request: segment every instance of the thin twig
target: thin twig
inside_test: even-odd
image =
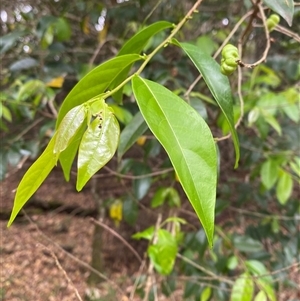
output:
[[[146,24],[147,21],[158,7],[163,1],[164,0],[158,0],[157,2],[152,9],[145,18],[143,22],[143,24]]]
[[[25,217],[35,228],[40,235],[52,244],[57,248],[64,254],[68,256],[70,258],[75,261],[79,264],[84,267],[88,270],[94,273],[100,277],[101,278],[108,282],[118,290],[120,294],[125,295],[125,294],[121,288],[113,281],[97,270],[85,262],[76,257],[62,248],[59,244],[54,241],[41,231],[37,224],[33,222],[24,209],[22,210],[23,212]]]
[[[154,176],[160,175],[174,171],[174,168],[168,168],[161,170],[150,173],[139,175],[134,176],[132,175],[125,175],[114,171],[108,167],[106,166],[103,167],[103,168],[108,171],[112,174],[121,178],[129,179],[133,180],[137,179],[141,179]],[[98,175],[94,176],[97,177],[97,176]]]
[[[208,275],[210,275],[213,279],[218,280],[218,281],[227,283],[231,285],[233,285],[233,281],[230,280],[226,278],[215,274],[211,271],[199,265],[193,261],[186,257],[181,255],[182,254],[177,253],[177,257],[191,265]]]
[[[296,220],[300,221],[300,216],[291,217],[287,216],[272,215],[264,214],[256,212],[254,212],[244,209],[239,209],[231,206],[227,208],[229,209],[229,210],[244,214],[251,215],[249,216],[263,217],[274,218],[280,220],[284,220],[289,221],[293,220],[298,221]]]
[[[133,290],[132,288],[129,299],[131,301],[133,301],[134,295],[138,286],[139,282],[140,281],[142,272],[146,264],[146,260],[143,260],[143,261],[140,267],[138,272],[138,276],[137,276],[133,286]]]
[[[278,25],[275,25],[277,26],[273,29],[288,36],[292,38],[296,41],[300,43],[300,36],[292,31],[291,31],[288,29],[282,26]]]
[[[138,253],[134,249],[124,238],[115,231],[100,221],[96,220],[93,218],[91,218],[91,221],[95,224],[100,226],[111,233],[112,234],[116,237],[128,248],[129,248],[138,260],[141,264],[142,263],[142,259]]]
[[[73,290],[76,296],[79,301],[83,301],[83,300],[80,295],[73,282],[67,274],[67,273],[63,268],[60,263],[57,257],[53,251],[49,248],[42,244],[37,244],[39,245],[44,249],[48,251],[51,255],[55,261],[55,262],[57,266],[62,272],[67,281]]]
[[[266,43],[265,49],[261,58],[257,61],[251,64],[246,63],[241,60],[238,61],[239,65],[243,67],[249,68],[253,68],[262,63],[266,61],[269,50],[271,46],[269,31],[267,26],[265,13],[261,3],[257,4],[263,23],[265,33]]]
[[[45,119],[41,117],[39,118],[34,121],[19,134],[8,142],[11,144],[12,144],[17,141],[19,140],[28,132],[38,124]]]
[[[152,279],[154,276],[154,266],[151,260],[149,263],[147,274],[148,274],[146,283],[145,288],[145,294],[143,300],[143,301],[147,301],[149,296],[150,290],[152,286]],[[162,214],[160,212],[159,214],[156,223],[154,236],[153,237],[152,243],[154,246],[157,242],[157,234],[160,227],[161,222],[162,218]]]

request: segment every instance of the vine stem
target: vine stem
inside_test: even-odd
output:
[[[140,56],[146,59],[144,61],[143,63],[135,73],[130,76],[121,83],[118,86],[104,94],[103,97],[105,99],[110,96],[111,96],[120,89],[135,76],[140,74],[144,69],[149,62],[156,54],[159,51],[163,48],[170,43],[171,40],[183,26],[188,20],[192,18],[192,13],[196,12],[197,8],[201,3],[204,0],[197,0],[193,6],[188,12],[182,20],[176,25],[174,25],[174,27],[170,35],[161,43],[148,55]]]

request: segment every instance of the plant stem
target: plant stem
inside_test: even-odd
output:
[[[193,6],[181,21],[176,25],[174,25],[174,27],[170,35],[152,51],[150,54],[145,57],[145,60],[138,70],[133,74],[127,78],[115,88],[103,95],[104,99],[112,95],[120,89],[135,76],[140,74],[144,69],[149,62],[155,55],[159,50],[163,48],[170,43],[171,40],[183,26],[191,17],[191,16],[196,10],[203,0],[197,0]]]

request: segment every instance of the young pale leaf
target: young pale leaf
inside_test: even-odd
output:
[[[105,107],[102,114],[102,120],[96,119],[92,121],[82,138],[79,148],[78,159],[78,174],[76,187],[79,192],[91,177],[99,170],[113,157],[118,145],[120,132],[119,125],[115,117],[109,108]]]
[[[268,301],[267,298],[267,297],[266,293],[262,290],[261,291],[260,290],[256,296],[255,295],[254,301]]]
[[[200,115],[190,106],[180,98],[167,89],[160,85],[151,81],[135,76],[132,81],[134,94],[142,114],[150,129],[165,149],[168,154],[181,183],[205,230],[210,245],[212,245],[214,228],[214,214],[216,193],[217,173],[217,156],[215,144],[210,129]]]
[[[172,23],[165,21],[159,21],[154,23],[143,29],[137,33],[125,43],[119,52],[117,56],[134,53],[138,54],[142,51],[152,37],[156,34],[165,29],[173,27]],[[126,79],[131,68],[132,64],[126,67],[117,77],[112,84],[111,89],[115,87],[120,83]],[[121,103],[122,99],[123,92],[123,88],[117,91],[113,96],[117,103]]]
[[[235,282],[232,289],[231,296],[231,301],[251,301],[253,297],[254,289],[254,284],[253,280],[249,275],[245,273],[240,276]]]
[[[260,172],[260,174],[262,182],[267,189],[271,189],[275,183],[278,177],[278,166],[277,162],[271,159],[269,159],[263,163]]]
[[[275,12],[282,16],[285,19],[289,26],[293,26],[292,25],[294,10],[294,1],[292,0],[264,0],[263,2],[271,9]]]
[[[227,76],[223,75],[220,70],[220,65],[209,55],[196,46],[188,43],[180,43],[174,39],[174,43],[182,48],[186,53],[192,61],[196,67],[202,75],[209,89],[222,111],[228,123],[232,137],[235,149],[236,155],[235,167],[237,167],[240,156],[239,143],[238,137],[235,128],[233,112],[233,105],[232,94],[230,84]]]
[[[33,195],[40,186],[56,164],[57,160],[53,152],[55,141],[56,136],[53,136],[49,143],[47,147],[38,159],[31,166],[27,171],[23,177],[17,189],[14,201],[14,205],[8,224],[9,227],[16,217],[19,212],[32,195]]]
[[[206,287],[202,292],[201,294],[200,301],[208,301],[210,299],[212,292],[212,291],[211,287]]]
[[[81,139],[86,129],[86,125],[83,123],[75,134],[71,142],[68,146],[64,151],[60,153],[59,159],[61,166],[62,167],[64,176],[66,181],[69,181],[71,168],[75,157],[78,150]]]
[[[86,116],[86,110],[83,104],[75,107],[68,112],[65,116],[60,124],[56,134],[56,138],[54,148],[54,154],[58,157],[59,157],[60,153],[66,149],[69,145],[79,129],[83,122]]]
[[[132,146],[135,142],[148,128],[147,124],[145,122],[143,117],[139,111],[133,118],[130,122],[123,130],[120,136],[120,142],[118,148],[118,160],[120,161],[125,152]]]
[[[81,79],[68,95],[64,101],[61,107],[57,118],[56,127],[57,129],[63,118],[70,110],[76,106],[80,105],[94,97],[95,97],[105,92],[105,91],[115,79],[122,70],[136,61],[142,58],[137,54],[131,54],[127,55],[119,56],[105,62],[94,69]]]
[[[276,195],[280,203],[283,205],[285,204],[291,195],[292,194],[293,182],[292,178],[290,174],[284,171],[283,170],[281,174],[280,174],[276,188]]]
[[[149,246],[148,250],[148,254],[155,268],[159,273],[163,275],[167,275],[172,272],[176,257],[177,251],[177,246],[176,239],[168,231],[163,229],[159,229],[157,233],[157,240],[156,244]]]

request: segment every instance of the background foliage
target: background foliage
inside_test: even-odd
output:
[[[216,211],[217,221],[213,249],[209,248],[204,234],[187,209],[186,200],[166,153],[144,124],[138,111],[131,85],[125,85],[122,95],[107,99],[121,125],[121,142],[113,168],[117,174],[132,174],[132,186],[126,189],[120,201],[107,202],[111,218],[134,226],[142,204],[147,206],[156,213],[162,225],[158,230],[155,225],[136,234],[134,238],[150,240],[147,253],[162,280],[148,289],[146,273],[140,276],[139,294],[154,299],[156,294],[170,295],[178,288],[183,289],[183,298],[187,300],[245,300],[275,300],[281,291],[299,289],[298,284],[290,276],[290,266],[299,265],[299,187],[300,165],[299,142],[299,37],[294,32],[300,32],[299,23],[294,21],[291,29],[283,18],[280,23],[288,32],[271,32],[272,42],[267,61],[253,69],[243,69],[242,93],[245,107],[245,115],[238,128],[241,156],[238,169],[234,170],[234,149],[229,140],[223,140],[218,143],[219,163]],[[0,51],[2,61],[1,76],[1,178],[28,158],[33,159],[39,155],[53,134],[58,111],[63,100],[76,83],[93,68],[118,54],[127,39],[147,25],[162,20],[177,24],[192,5],[193,1],[132,1],[76,1],[73,6],[67,1],[18,2],[14,5],[8,1],[1,9],[1,30]],[[204,81],[200,81],[187,97],[186,91],[198,75],[197,70],[179,48],[172,46],[158,53],[143,71],[142,76],[163,85],[188,101],[206,121],[216,137],[227,135],[230,130],[225,117],[217,107]],[[238,21],[251,7],[251,1],[212,1],[202,4],[199,10],[177,35],[178,40],[190,42],[210,57],[216,51]],[[243,50],[243,60],[249,62],[258,61],[265,48],[265,42],[261,19],[257,18]],[[158,32],[141,50],[149,54],[169,34],[167,30]],[[234,101],[235,120],[240,114],[237,87],[237,73],[230,78]],[[237,44],[239,35],[248,26],[245,21],[231,40],[231,44]],[[132,148],[127,152],[136,139],[124,139],[127,129],[139,138]],[[299,18],[299,6],[295,6],[294,19]],[[291,23],[289,10],[285,19]],[[267,17],[273,12],[266,8]],[[264,4],[272,7],[268,0]],[[157,236],[157,243],[152,241]]]

